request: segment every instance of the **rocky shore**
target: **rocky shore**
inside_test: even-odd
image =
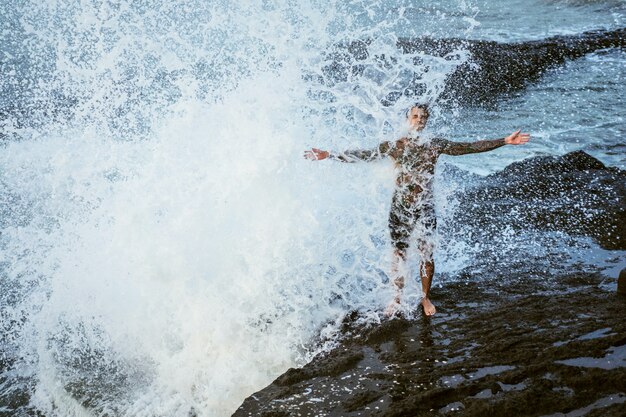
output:
[[[342,344],[328,353],[319,355],[303,368],[289,370],[267,387],[246,399],[233,416],[287,417],[292,416],[409,416],[452,415],[477,416],[624,416],[626,412],[626,299],[615,291],[615,281],[596,274],[572,274],[545,280],[529,279],[512,274],[488,280],[454,282],[438,289],[434,295],[439,311],[433,319],[426,319],[418,313],[414,319],[394,318],[366,329],[354,325],[356,314],[346,320]]]
[[[488,262],[489,253],[481,255],[485,273],[465,271],[434,290],[432,295],[439,312],[430,320],[417,311],[411,318],[396,317],[370,326],[359,325],[359,313],[354,312],[344,320],[340,345],[329,352],[318,355],[301,369],[290,369],[265,388],[246,399],[233,416],[289,417],[294,416],[382,416],[386,417],[443,415],[482,416],[625,416],[626,410],[626,271],[622,271],[619,288],[617,274],[608,275],[578,267],[548,271],[523,254],[511,255],[515,261],[503,266],[501,261]],[[566,235],[591,237],[601,248],[623,251],[626,240],[626,172],[606,166],[584,152],[575,152],[559,157],[538,157],[519,162],[485,178],[474,178],[471,186],[459,193],[459,209],[454,224],[461,224],[480,241],[491,241],[503,230],[558,232]]]

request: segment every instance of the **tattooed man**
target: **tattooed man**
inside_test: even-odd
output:
[[[398,140],[381,142],[376,148],[367,150],[349,150],[342,152],[325,151],[315,148],[305,152],[305,158],[312,160],[332,159],[342,162],[373,161],[387,156],[393,160],[396,170],[396,187],[393,195],[389,217],[389,228],[394,251],[394,258],[392,266],[393,283],[396,289],[396,295],[384,313],[388,316],[394,314],[400,305],[401,295],[405,280],[407,252],[414,236],[421,259],[419,266],[423,295],[421,302],[424,312],[428,316],[435,314],[436,310],[430,299],[430,291],[435,269],[433,254],[436,223],[433,194],[433,183],[436,161],[441,154],[452,155],[462,155],[489,151],[505,145],[520,145],[529,141],[530,135],[519,130],[504,138],[471,142],[458,142],[439,138],[425,139],[418,134],[425,128],[429,115],[428,105],[416,104],[407,111],[407,119],[409,126],[409,135]]]

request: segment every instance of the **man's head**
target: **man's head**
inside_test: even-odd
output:
[[[409,125],[411,130],[421,131],[426,125],[429,115],[428,105],[419,103],[415,103],[406,113]]]

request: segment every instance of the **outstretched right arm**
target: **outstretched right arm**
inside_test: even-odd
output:
[[[333,159],[342,162],[352,163],[360,161],[364,161],[368,162],[383,158],[388,155],[392,147],[391,143],[387,141],[380,143],[375,149],[359,150],[349,150],[339,153],[312,148],[310,151],[305,151],[304,157],[311,160]]]

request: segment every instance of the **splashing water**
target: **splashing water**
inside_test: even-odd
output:
[[[401,55],[395,45],[403,11],[382,9],[376,4],[329,5],[315,2],[130,2],[77,0],[68,2],[12,2],[2,18],[13,27],[5,45],[12,76],[3,81],[3,120],[5,144],[0,160],[2,175],[2,253],[3,399],[24,391],[31,400],[18,406],[18,414],[38,410],[46,415],[229,415],[246,396],[312,354],[311,341],[321,328],[351,309],[375,311],[388,300],[390,291],[379,273],[388,266],[386,218],[392,189],[390,165],[376,164],[365,170],[304,162],[301,152],[310,145],[331,147],[372,146],[385,137],[398,134],[403,108],[416,98],[407,96],[386,107],[381,104],[390,90],[403,91],[417,74],[424,87],[418,99],[435,99],[447,73],[467,58],[462,50],[447,59],[418,55]],[[360,60],[362,76],[339,79],[328,70],[329,60],[342,51],[341,43],[369,38],[368,56]],[[386,13],[385,18],[372,25],[375,14]]]
[[[235,1],[189,2],[88,0],[33,2],[7,0],[1,11],[0,104],[0,197],[0,316],[3,335],[0,345],[0,400],[17,415],[76,416],[92,415],[165,416],[222,416],[231,414],[243,399],[292,366],[301,365],[318,350],[317,337],[332,341],[339,321],[347,311],[358,310],[373,321],[392,295],[386,274],[391,263],[387,221],[393,188],[391,162],[360,165],[304,161],[301,152],[312,146],[328,149],[369,148],[403,133],[404,109],[415,101],[434,101],[441,94],[446,76],[469,58],[462,47],[441,58],[421,53],[402,54],[395,45],[399,37],[544,37],[543,22],[532,31],[523,24],[526,16],[549,16],[539,1],[535,13],[514,13],[519,24],[510,25],[486,2],[445,1],[433,6],[401,1]],[[552,83],[575,92],[573,98],[550,101],[555,122],[544,127],[544,142],[514,155],[465,163],[479,172],[491,170],[526,155],[568,150],[579,142],[556,137],[564,119],[576,126],[579,91],[571,89],[572,77],[556,78],[505,108],[473,110],[453,109],[445,115],[434,107],[430,122],[440,131],[466,137],[486,134],[486,125],[502,134],[521,115],[530,126],[542,115],[525,109],[548,100]],[[483,249],[458,235],[443,245],[448,261],[438,271],[456,267]],[[607,143],[587,143],[608,155],[613,137],[620,137],[618,95],[591,118],[609,123]],[[559,8],[565,27],[581,30],[603,18],[601,13],[581,13],[576,6]],[[596,83],[621,77],[624,54],[594,55],[586,61],[604,60]],[[439,185],[438,205],[451,201],[456,184]],[[419,293],[414,282],[406,298],[413,302]],[[583,124],[586,138],[600,131]],[[511,6],[530,10],[525,2],[510,1]],[[485,29],[479,32],[481,12],[487,15]],[[624,21],[617,3],[616,24]],[[515,246],[522,237],[508,236]]]

